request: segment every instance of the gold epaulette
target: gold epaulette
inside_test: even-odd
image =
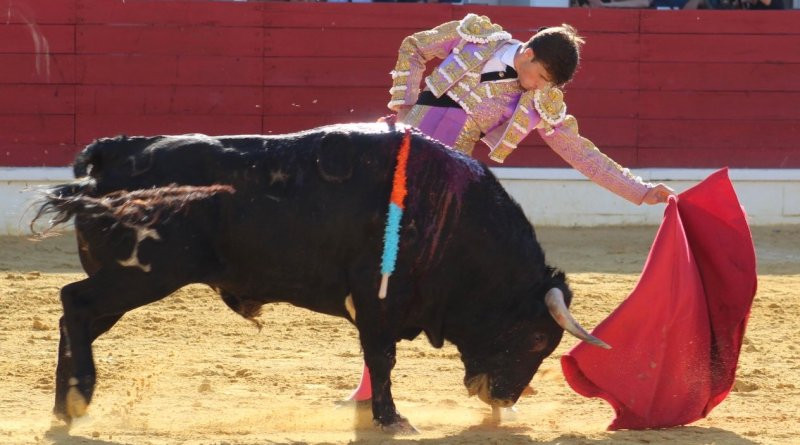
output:
[[[535,91],[533,100],[535,108],[542,119],[542,125],[546,130],[547,135],[552,132],[552,127],[557,125],[563,122],[566,116],[566,105],[564,101],[564,96],[562,91],[555,87],[546,87]]]
[[[471,13],[465,16],[459,23],[456,29],[460,36],[465,40],[474,43],[486,43],[495,41],[511,39],[511,35],[507,32],[499,25],[491,23],[490,19],[485,16],[481,16]]]

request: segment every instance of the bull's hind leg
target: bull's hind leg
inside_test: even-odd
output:
[[[91,345],[96,338],[111,327],[126,312],[149,303],[159,300],[177,289],[180,285],[160,283],[158,279],[139,270],[119,269],[109,272],[100,271],[87,279],[66,285],[61,291],[61,298],[64,314],[62,320],[60,351],[57,375],[57,384],[55,414],[68,422],[73,418],[84,415],[93,395],[96,374]]]

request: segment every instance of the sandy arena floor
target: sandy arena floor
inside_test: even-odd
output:
[[[98,368],[98,386],[88,416],[76,422],[69,431],[51,416],[54,371],[58,338],[57,321],[61,313],[58,288],[82,276],[71,234],[35,243],[22,238],[0,236],[0,444],[166,444],[383,443],[474,444],[625,444],[658,443],[705,444],[800,443],[800,344],[797,333],[800,320],[800,226],[759,228],[754,231],[759,261],[759,288],[741,356],[734,392],[705,419],[687,427],[652,431],[604,431],[614,414],[604,401],[579,397],[565,384],[557,358],[575,344],[576,339],[567,336],[555,354],[546,361],[532,382],[537,394],[520,400],[516,417],[495,428],[480,425],[490,410],[475,398],[468,398],[462,383],[463,367],[453,346],[435,349],[423,339],[400,343],[398,362],[393,374],[393,391],[399,409],[422,433],[418,436],[393,439],[374,431],[370,413],[350,406],[338,407],[335,402],[348,394],[361,372],[361,358],[354,328],[344,321],[285,305],[265,306],[263,332],[233,313],[207,288],[192,285],[160,302],[132,312],[93,346]],[[585,326],[592,326],[612,311],[634,286],[657,228],[651,227],[584,229],[541,228],[538,232],[551,263],[567,270],[577,297],[571,310]]]

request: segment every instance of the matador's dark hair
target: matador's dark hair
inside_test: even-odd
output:
[[[537,33],[524,45],[534,51],[534,59],[540,62],[552,77],[553,83],[557,86],[564,85],[572,79],[580,61],[580,47],[585,42],[584,38],[578,35],[575,28],[567,24],[563,24],[559,26],[540,28]]]

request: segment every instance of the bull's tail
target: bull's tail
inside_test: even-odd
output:
[[[38,209],[34,217],[31,221],[29,227],[32,233],[38,238],[42,238],[51,233],[54,228],[70,220],[75,214],[80,212],[83,206],[80,200],[92,194],[96,188],[96,180],[88,178],[82,178],[69,183],[57,185],[47,189],[44,194],[38,201]],[[47,226],[44,230],[40,231],[36,229],[35,225],[38,220],[47,215],[52,215],[48,222]]]
[[[39,237],[45,236],[57,226],[70,220],[73,216],[106,217],[131,228],[146,229],[187,209],[191,203],[209,198],[215,195],[235,193],[233,187],[228,185],[192,186],[183,186],[173,185],[149,189],[130,191],[116,191],[100,197],[91,196],[96,187],[93,179],[85,178],[69,183],[56,186],[48,190],[30,226],[33,233]],[[35,229],[34,225],[37,220],[48,214],[53,214],[46,229],[40,232]]]

